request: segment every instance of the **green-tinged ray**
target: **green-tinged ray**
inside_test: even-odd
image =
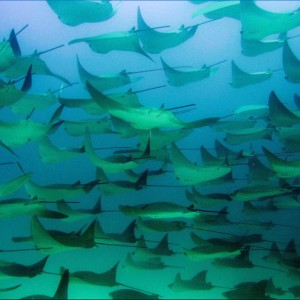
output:
[[[0,288],[0,292],[6,292],[14,290],[20,287],[22,284],[19,284],[17,285],[5,288]]]
[[[5,183],[0,185],[0,198],[2,198],[16,191],[22,187],[32,176],[33,175],[32,173],[28,173],[15,178]]]
[[[31,295],[20,298],[21,299],[58,299],[62,300],[69,299],[68,297],[69,281],[69,271],[66,269],[61,276],[59,283],[53,296],[43,295],[44,294],[35,295]]]
[[[264,164],[255,156],[249,158],[248,163],[249,168],[248,177],[250,183],[253,184],[260,184],[265,181],[265,182],[270,180],[274,178],[276,175],[273,171]]]
[[[35,111],[46,109],[57,102],[57,96],[55,96],[51,91],[43,94],[37,94],[27,93],[22,96],[19,100],[11,105],[11,110],[15,113],[27,116],[28,115],[34,110]]]
[[[49,210],[45,207],[43,203],[40,203],[35,201],[24,199],[9,199],[5,200],[1,200],[0,203],[1,212],[0,215],[0,219],[6,219],[14,217],[27,215],[29,216],[36,215],[40,217],[58,219],[67,218],[67,215],[53,210]]]
[[[140,45],[138,30],[137,32],[134,27],[128,31],[122,31],[107,33],[89,37],[75,39],[70,41],[69,44],[73,44],[81,42],[86,42],[94,52],[100,53],[104,54],[109,52],[119,50],[117,51],[135,52],[140,54],[152,60],[150,56],[144,51]]]
[[[267,159],[270,164],[271,169],[276,173],[278,177],[283,178],[289,178],[294,177],[300,175],[300,159],[296,160],[290,161],[282,159],[275,155],[267,149],[268,148],[263,147],[263,151]]]
[[[237,88],[243,87],[249,85],[258,83],[262,82],[271,78],[273,74],[271,70],[266,71],[262,72],[255,72],[249,73],[243,70],[239,67],[236,64],[232,59],[231,67],[232,81],[230,84],[232,87]]]
[[[67,84],[71,84],[67,79],[62,76],[51,71],[47,65],[45,61],[40,58],[40,55],[51,50],[53,50],[52,49],[40,52],[35,51],[34,53],[30,55],[22,56],[18,57],[15,63],[10,67],[6,69],[3,73],[6,77],[14,79],[21,77],[25,75],[31,64],[32,66],[32,73],[35,74],[42,75],[46,75],[54,77],[66,83]],[[58,47],[53,48],[54,49]],[[57,46],[60,47],[62,46]]]
[[[234,145],[238,145],[247,142],[251,141],[264,140],[272,140],[272,136],[274,129],[270,127],[254,127],[250,128],[240,129],[225,130],[227,136],[223,139],[228,143]]]
[[[111,195],[131,192],[139,190],[144,188],[147,184],[147,170],[142,173],[139,178],[137,178],[135,182],[124,180],[112,180],[114,181],[109,180],[105,173],[104,172],[101,168],[97,168],[96,173],[96,179],[97,179],[99,183],[97,186],[98,190],[102,192],[100,193],[106,196]]]
[[[234,112],[234,115],[225,119],[218,120],[217,122],[211,125],[211,128],[217,131],[222,131],[229,130],[233,128],[238,128],[243,129],[250,128],[254,127],[257,121],[253,118],[254,119],[247,119],[244,117],[237,114],[236,116]]]
[[[283,45],[282,60],[283,67],[286,77],[285,77],[289,82],[294,83],[300,83],[300,62],[299,55],[295,54],[291,48],[287,40],[286,40]],[[299,15],[299,20],[300,18],[300,10],[297,14]]]
[[[209,290],[215,287],[210,283],[212,282],[207,282],[207,278],[206,280],[208,270],[204,270],[204,271],[199,272],[191,278],[187,280],[182,278],[180,273],[177,273],[173,282],[167,286],[173,291],[176,292],[196,291]]]
[[[233,114],[236,116],[243,117],[241,118],[266,118],[268,117],[269,107],[266,105],[259,105],[252,104],[248,105],[243,105],[234,110]],[[249,119],[247,120],[250,121]]]
[[[32,73],[32,68],[33,67],[29,66],[21,89],[20,90],[15,87],[13,83],[15,82],[10,82],[6,83],[1,80],[0,81],[0,107],[2,107],[12,105],[18,102],[26,93],[31,87],[32,83],[32,77],[31,79]]]
[[[65,160],[71,159],[76,157],[82,153],[85,153],[84,148],[59,148],[54,145],[50,140],[48,136],[46,136],[40,140],[39,141],[39,154],[42,161],[46,163],[56,163],[61,162]]]
[[[286,32],[300,25],[300,14],[299,10],[292,11],[288,12],[273,12],[265,10],[259,7],[255,2],[256,1],[240,1],[240,12],[242,28],[242,34],[244,38],[249,39],[253,39],[260,40],[269,35],[279,33]]]
[[[162,32],[151,28],[144,20],[141,13],[140,8],[138,8],[137,20],[138,28],[138,35],[143,45],[143,49],[149,53],[156,54],[166,49],[175,47],[181,44],[187,40],[193,37],[199,25],[199,24],[187,27],[182,26],[177,30],[165,32]]]
[[[163,67],[163,70],[168,80],[168,83],[173,86],[182,86],[190,83],[199,81],[212,76],[217,72],[218,68],[219,67],[213,67],[204,65],[200,68],[187,68],[181,71],[171,67],[161,58],[161,62]]]
[[[186,222],[182,221],[177,221],[175,220],[169,221],[158,219],[142,219],[138,216],[136,223],[137,228],[143,232],[163,232],[180,231],[186,228],[187,224]]]
[[[194,185],[200,183],[206,182],[220,178],[226,175],[231,172],[231,168],[223,164],[225,163],[220,163],[220,165],[204,166],[198,166],[194,164],[185,157],[173,142],[171,153],[171,160],[173,164],[174,170],[176,175],[182,184],[189,185]]]
[[[261,281],[253,282],[243,282],[236,285],[235,286],[233,290],[227,291],[222,293],[226,298],[231,299],[272,299],[271,297],[266,294],[266,291],[268,280],[259,280]]]
[[[291,189],[278,186],[270,185],[251,185],[253,186],[249,186],[242,188],[236,190],[230,194],[231,199],[237,201],[248,201],[267,198],[282,195],[286,195],[292,193]]]
[[[213,19],[219,19],[224,17],[233,18],[239,20],[240,18],[240,5],[239,1],[212,1],[214,2],[208,4],[205,6],[200,8],[194,12],[192,16],[193,18],[198,16],[203,15],[208,18]]]
[[[11,122],[0,121],[0,139],[3,143],[9,147],[16,147],[21,146],[31,141],[39,140],[49,134],[53,133],[61,123],[61,122],[45,124],[33,121],[30,119],[24,119],[18,122],[14,122],[10,121]]]
[[[248,39],[244,38],[244,35],[241,35],[241,42],[242,54],[246,56],[253,57],[259,55],[276,50],[282,47],[284,43],[287,38],[286,33],[280,33],[277,38],[271,39],[265,39],[261,40],[253,39]]]
[[[127,205],[119,205],[119,210],[126,215],[136,217],[145,217],[157,219],[172,218],[193,218],[199,216],[200,211],[191,207],[186,207],[175,203],[169,202],[153,202],[155,203],[141,204],[133,206]]]
[[[109,173],[117,173],[125,170],[132,169],[138,166],[139,166],[140,162],[135,160],[133,160],[129,157],[123,156],[112,156],[108,158],[104,159],[98,156],[93,148],[91,139],[90,134],[87,133],[85,139],[85,147],[86,153],[93,164],[98,167]]]
[[[46,185],[42,186],[37,184],[30,180],[25,183],[25,188],[31,199],[35,199],[39,201],[50,202],[55,202],[64,199],[63,200],[76,198],[86,194],[90,192],[93,187],[98,183],[94,181],[84,184],[79,183],[81,182],[77,182],[73,184],[56,184]]]
[[[103,0],[97,1],[63,1],[47,0],[47,2],[50,7],[55,13],[60,21],[65,24],[71,26],[76,26],[85,23],[93,23],[105,21],[113,17],[116,11],[111,2]]]
[[[133,299],[131,300],[138,299],[159,299],[159,296],[156,294],[147,293],[138,291],[131,289],[119,289],[108,293],[112,299]]]
[[[20,48],[17,39],[14,29],[12,29],[9,37],[6,41],[5,38],[0,44],[0,72],[4,71],[15,63],[17,59],[21,54]]]
[[[139,81],[142,77],[132,77],[132,78],[126,74],[126,70],[124,70],[118,73],[103,75],[98,76],[94,75],[89,72],[84,68],[83,67],[80,62],[78,56],[77,57],[77,64],[80,78],[83,84],[85,85],[86,81],[88,81],[97,89],[101,91],[109,90],[110,89],[116,88],[132,83]]]

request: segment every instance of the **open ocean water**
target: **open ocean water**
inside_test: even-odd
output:
[[[299,298],[299,247],[300,214],[298,201],[300,165],[299,117],[300,51],[300,1],[254,1],[263,13],[259,14],[237,1],[115,1],[106,2],[116,11],[103,20],[87,23],[83,8],[70,17],[79,24],[65,24],[63,18],[71,13],[73,5],[99,1],[50,1],[0,1],[0,36],[3,40],[0,50],[0,101],[1,105],[0,116],[0,299],[17,299],[44,295],[53,298],[65,268],[69,273],[68,284],[64,284],[69,299],[111,299],[114,291],[128,289],[142,292],[136,298],[187,299],[267,298],[282,299]],[[120,210],[120,206],[142,205],[141,214],[153,204],[162,202],[174,203],[181,206],[180,215],[165,217],[166,210],[160,210],[142,220],[184,221],[186,227],[179,231],[148,231],[135,225],[129,242],[123,242],[125,227],[138,218],[139,210],[132,217]],[[98,95],[120,94],[137,95],[140,106],[132,108],[124,103],[118,108],[110,104],[102,107],[102,112],[95,111],[99,105],[92,99],[95,82],[80,76],[77,59],[87,72],[100,78],[127,74],[133,81],[114,88],[103,88]],[[129,31],[136,33],[138,51],[124,51],[120,42],[113,39],[107,45],[113,47],[106,53],[97,53],[85,42],[68,43],[77,39]],[[21,92],[27,69],[15,78],[8,72],[22,57],[34,55],[45,62],[51,72],[60,76],[42,75],[33,64],[31,87]],[[137,164],[131,169],[139,174],[148,169],[147,183],[132,187],[134,180],[121,168],[114,171],[95,158],[95,154],[103,159],[112,156],[120,165],[124,164],[114,151],[127,150],[126,159]],[[247,42],[281,40],[281,45],[272,51],[250,55],[242,51],[242,39],[250,15],[256,30]],[[167,33],[196,25],[195,33],[184,41],[175,36],[175,45],[168,44],[168,37],[158,40],[153,47],[163,45],[161,50],[151,53],[141,39],[154,31]],[[201,79],[175,85],[167,75],[172,66],[173,74],[191,71],[188,67],[213,70]],[[217,266],[216,259],[236,257],[244,253],[250,246],[248,267]],[[48,138],[58,150],[53,154],[46,146],[44,154],[56,159],[62,151],[73,149],[76,156],[51,162],[43,160],[40,149]],[[12,64],[1,69],[5,56],[4,47],[13,44],[10,35],[13,28],[20,50]],[[164,147],[153,149],[154,139],[163,142],[164,133],[187,131],[184,137],[168,141]],[[92,132],[95,125],[86,126],[83,121],[100,120],[110,125],[107,133]],[[198,199],[195,190],[204,195],[219,193],[228,195],[219,203]],[[76,218],[76,211],[92,208],[100,198],[102,212]],[[153,253],[144,247],[155,248],[167,233],[169,253]],[[93,231],[86,241],[82,238],[89,225],[92,229],[97,220],[107,236],[100,239],[99,231]],[[245,200],[234,198],[233,193],[247,187],[258,192]],[[217,156],[215,140],[236,153],[234,160],[230,155]],[[30,121],[45,127],[37,138],[38,127],[34,127],[24,141],[19,140]],[[108,271],[117,263],[116,278],[109,274],[92,283],[86,281],[94,275]],[[22,95],[8,104],[3,102],[10,93],[3,89],[14,86]],[[282,257],[269,261],[264,260],[275,241]],[[227,223],[217,223],[217,212],[227,206]],[[42,96],[33,104],[29,96],[47,94],[54,95],[48,106]],[[207,118],[217,118],[203,126],[188,126],[189,122]],[[245,127],[267,130],[267,135],[245,134]],[[65,126],[78,122],[81,132],[72,136]],[[48,256],[47,262],[41,270],[27,267]],[[72,99],[73,107],[65,103],[60,113],[50,120],[64,99]],[[96,168],[103,164],[106,182],[96,177]],[[25,174],[29,176],[19,185],[3,186]],[[191,278],[205,270],[207,285]],[[64,217],[44,218],[46,210],[63,213]],[[30,182],[40,186],[54,185],[47,190],[39,189],[29,192]],[[246,281],[239,295],[231,296],[227,293]],[[138,9],[150,29],[142,29],[138,21]],[[71,209],[67,213],[59,209],[61,199],[68,203]],[[243,241],[252,234],[261,234],[261,241]],[[282,160],[271,165],[267,150]],[[216,238],[219,242],[195,242],[194,234],[206,240]],[[80,98],[92,105],[89,111],[76,102]],[[259,196],[271,187],[283,193]],[[151,109],[143,116],[144,108],[162,109],[150,119]],[[59,15],[50,7],[51,3],[66,9]],[[202,145],[216,158],[208,159],[200,150]],[[133,299],[131,292],[124,291],[116,298]],[[167,124],[154,125],[168,111]],[[216,17],[217,3],[228,4]],[[283,56],[283,47],[292,51],[294,58]],[[62,185],[66,189],[56,196],[51,192]],[[73,197],[67,193],[79,188],[83,193]],[[251,166],[254,158],[258,159],[265,167]],[[141,157],[149,137],[150,151]],[[244,75],[234,73],[233,62],[239,67]],[[171,114],[182,121],[175,124],[169,120]],[[128,254],[140,265],[128,264]],[[110,118],[119,118],[123,122],[119,127]],[[27,208],[38,204],[40,208],[28,213]],[[254,205],[253,211],[242,208],[250,202]],[[286,65],[291,62],[291,74],[286,74]],[[206,215],[213,219],[214,225],[205,222]],[[151,176],[151,171],[162,169],[161,174]],[[251,153],[242,158],[237,155],[240,151]],[[259,81],[259,71],[269,77]],[[253,106],[261,109],[263,115],[257,115]],[[199,11],[210,6],[211,14]],[[277,99],[285,108],[282,116]],[[177,148],[187,159],[178,158]],[[268,282],[271,278],[276,288],[271,289]],[[273,22],[263,26],[264,17]],[[81,278],[74,272],[87,271]],[[66,293],[61,293],[55,299],[66,298]],[[187,218],[192,211],[200,216]],[[239,114],[235,111],[242,107],[246,112]],[[143,136],[143,149],[137,147]],[[124,129],[134,133],[125,137]],[[108,193],[104,188],[114,182]],[[124,185],[132,190],[119,191]],[[87,151],[89,140],[94,148]],[[269,176],[261,175],[267,167]],[[231,140],[230,133],[240,135]],[[227,174],[218,175],[223,167]],[[195,255],[188,254],[197,246]],[[137,241],[143,236],[146,244]],[[269,227],[261,222],[273,222]],[[192,193],[194,202],[187,199]],[[296,18],[290,25],[289,17]],[[12,123],[16,128],[8,131]],[[169,66],[164,68],[161,59]],[[153,42],[155,35],[147,38]],[[294,133],[282,133],[292,129]],[[139,152],[129,152],[137,148]]]

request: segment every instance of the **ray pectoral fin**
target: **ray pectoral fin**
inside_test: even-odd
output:
[[[24,92],[26,92],[31,88],[32,84],[32,64],[31,64],[28,69],[24,82],[21,89]]]
[[[206,126],[210,126],[217,122],[220,118],[218,117],[210,117],[212,118],[207,118],[194,121],[186,123],[185,122],[186,126],[184,127],[189,128],[197,128]]]

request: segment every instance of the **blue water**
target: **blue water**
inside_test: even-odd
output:
[[[286,80],[283,70],[274,73],[270,80],[236,89],[230,86],[232,59],[249,72],[257,72],[282,68],[282,48],[254,57],[246,57],[241,52],[240,39],[241,23],[236,19],[224,18],[200,26],[192,38],[174,48],[167,49],[158,54],[150,54],[153,62],[138,53],[115,51],[105,54],[94,53],[86,43],[68,44],[69,40],[111,32],[125,31],[137,25],[137,7],[141,9],[144,19],[153,27],[168,25],[163,31],[178,29],[182,24],[189,26],[209,20],[203,16],[192,18],[192,14],[202,5],[186,1],[112,1],[117,10],[116,14],[107,21],[70,26],[63,24],[45,1],[0,1],[0,37],[8,38],[11,29],[20,30],[24,25],[30,24],[17,38],[23,55],[32,54],[35,50],[43,51],[64,43],[64,47],[42,55],[50,70],[65,77],[71,82],[80,82],[76,61],[76,54],[86,70],[95,75],[102,75],[119,72],[125,69],[130,72],[160,68],[160,56],[172,66],[188,65],[198,68],[225,60],[213,77],[179,87],[169,85],[163,71],[141,73],[142,80],[109,92],[126,92],[130,87],[135,91],[163,85],[166,87],[138,94],[141,104],[147,107],[159,107],[163,104],[166,108],[195,103],[197,108],[177,116],[184,121],[192,121],[200,118],[228,116],[239,106],[253,104],[268,105],[268,98],[271,91],[275,92],[284,104],[292,110],[296,109],[293,101],[294,93],[300,94],[299,85]],[[85,271],[105,272],[119,261],[117,280],[134,288],[158,294],[164,299],[222,299],[225,289],[215,288],[209,291],[196,291],[174,292],[168,287],[179,271],[184,279],[189,279],[202,270],[208,270],[207,279],[214,285],[231,288],[238,283],[273,278],[274,284],[286,290],[299,282],[287,277],[285,273],[261,268],[244,269],[216,268],[209,259],[199,262],[188,259],[182,252],[195,246],[191,241],[189,228],[179,232],[169,233],[170,247],[181,254],[161,258],[166,264],[181,268],[166,268],[162,270],[139,270],[125,266],[125,256],[134,248],[111,246],[101,246],[91,249],[79,249],[51,255],[44,270],[48,272],[59,273],[62,266],[73,272],[80,270]],[[41,185],[62,183],[72,184],[79,180],[84,183],[95,179],[95,167],[84,153],[71,160],[55,164],[45,164],[39,158],[38,141],[33,141],[13,149],[18,154],[17,158],[0,147],[1,162],[18,161],[26,172],[33,172],[32,181]],[[294,226],[298,229],[278,226],[270,230],[257,227],[241,225],[234,228],[217,227],[216,230],[241,234],[262,233],[265,239],[278,242],[279,249],[284,249],[292,237],[299,246],[299,207],[295,206],[288,209],[253,217],[254,222],[259,220]],[[189,206],[190,202],[185,197],[185,190],[190,188],[182,185],[181,187],[150,187],[126,194],[107,196],[102,196],[102,209],[107,210],[117,210],[120,204],[131,205],[167,201]],[[0,280],[0,288],[23,284],[14,291],[0,293],[0,298],[16,299],[30,295],[44,294],[52,297],[59,281],[59,275],[41,274],[32,278],[19,277]],[[0,222],[0,249],[34,248],[32,243],[14,244],[12,237],[30,235],[31,216],[18,216]],[[196,129],[188,136],[177,143],[178,148],[198,148],[202,145],[209,149],[213,148],[215,139],[223,141],[225,133],[215,131],[209,127]],[[69,289],[69,299],[109,299],[109,292],[122,287],[106,287],[74,282],[70,282]],[[221,192],[228,193],[247,184],[247,167],[243,165],[233,166],[234,178],[244,179],[228,184],[204,186],[198,185],[197,189],[203,193]],[[120,234],[133,219],[118,212],[100,214],[100,222],[105,232]],[[93,135],[94,147],[135,146],[139,141],[137,137],[123,139],[115,134]],[[262,153],[262,145],[275,152],[280,150],[282,146],[275,135],[272,140],[256,140],[228,147],[236,151],[253,149],[255,153]],[[61,88],[62,82],[56,78],[34,74],[30,93],[43,93]],[[22,251],[20,252],[0,253],[0,260],[11,261],[29,265],[46,256],[40,251]],[[50,138],[57,147],[81,147],[84,137],[70,137],[61,126]],[[78,230],[90,222],[91,218],[72,224],[57,220],[41,219],[47,229],[59,229],[67,232]],[[294,10],[300,6],[300,1],[270,1],[257,3],[270,11]],[[76,121],[97,118],[79,109],[64,108],[60,119]],[[62,90],[60,96],[66,98],[88,98],[89,94],[80,83]],[[75,199],[81,203],[71,205],[74,209],[91,207],[101,194],[95,187],[88,195]],[[14,164],[0,166],[1,184],[21,175],[20,169]],[[180,185],[173,171],[172,165],[168,164],[168,173],[151,180],[151,184]],[[34,111],[30,119],[46,124],[59,104],[55,104],[44,110]],[[229,204],[230,220],[243,222],[251,219],[241,212],[242,202]],[[8,106],[0,110],[1,121],[22,120],[25,116],[13,114]],[[260,258],[266,255],[268,251],[252,251],[250,257],[255,264],[281,268],[264,262]],[[188,159],[201,165],[200,151],[183,151]],[[300,59],[300,47],[299,38],[289,40],[289,45]],[[26,191],[23,187],[6,198],[28,198]],[[159,241],[163,237],[163,233],[145,233],[146,240]],[[146,166],[152,169],[159,167],[161,163],[150,161],[136,169],[141,172]],[[202,238],[225,237],[221,234],[196,231]],[[97,155],[104,157],[112,155],[113,150],[97,150]],[[121,174],[107,174],[110,180],[127,178]],[[288,31],[289,36],[300,34],[300,27]],[[271,295],[279,299],[289,299],[293,294],[287,293],[281,296]],[[48,208],[55,209],[56,204],[48,204]],[[262,246],[269,248],[271,244],[266,242]],[[293,159],[299,159],[299,154],[294,154]],[[142,233],[136,229],[136,237]],[[156,244],[148,242],[150,248]],[[216,211],[223,206],[215,206]]]

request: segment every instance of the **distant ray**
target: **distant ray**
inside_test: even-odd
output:
[[[175,47],[181,44],[187,40],[194,36],[199,25],[198,24],[188,27],[181,26],[178,30],[174,31],[165,32],[161,32],[151,28],[144,20],[142,16],[140,8],[138,8],[137,18],[138,28],[138,35],[143,45],[144,50],[149,53],[156,54],[166,49]]]
[[[286,40],[283,45],[282,60],[283,67],[286,77],[287,80],[292,83],[300,83],[300,62],[299,55],[296,55],[291,48],[287,40]],[[300,16],[300,13],[299,12],[296,14]]]
[[[73,1],[71,2],[67,1],[63,1],[47,0],[47,2],[50,7],[57,15],[60,21],[65,24],[71,26],[76,26],[85,23],[92,23],[101,22],[110,19],[116,12],[116,10],[109,1],[89,1],[85,2],[81,1]]]

